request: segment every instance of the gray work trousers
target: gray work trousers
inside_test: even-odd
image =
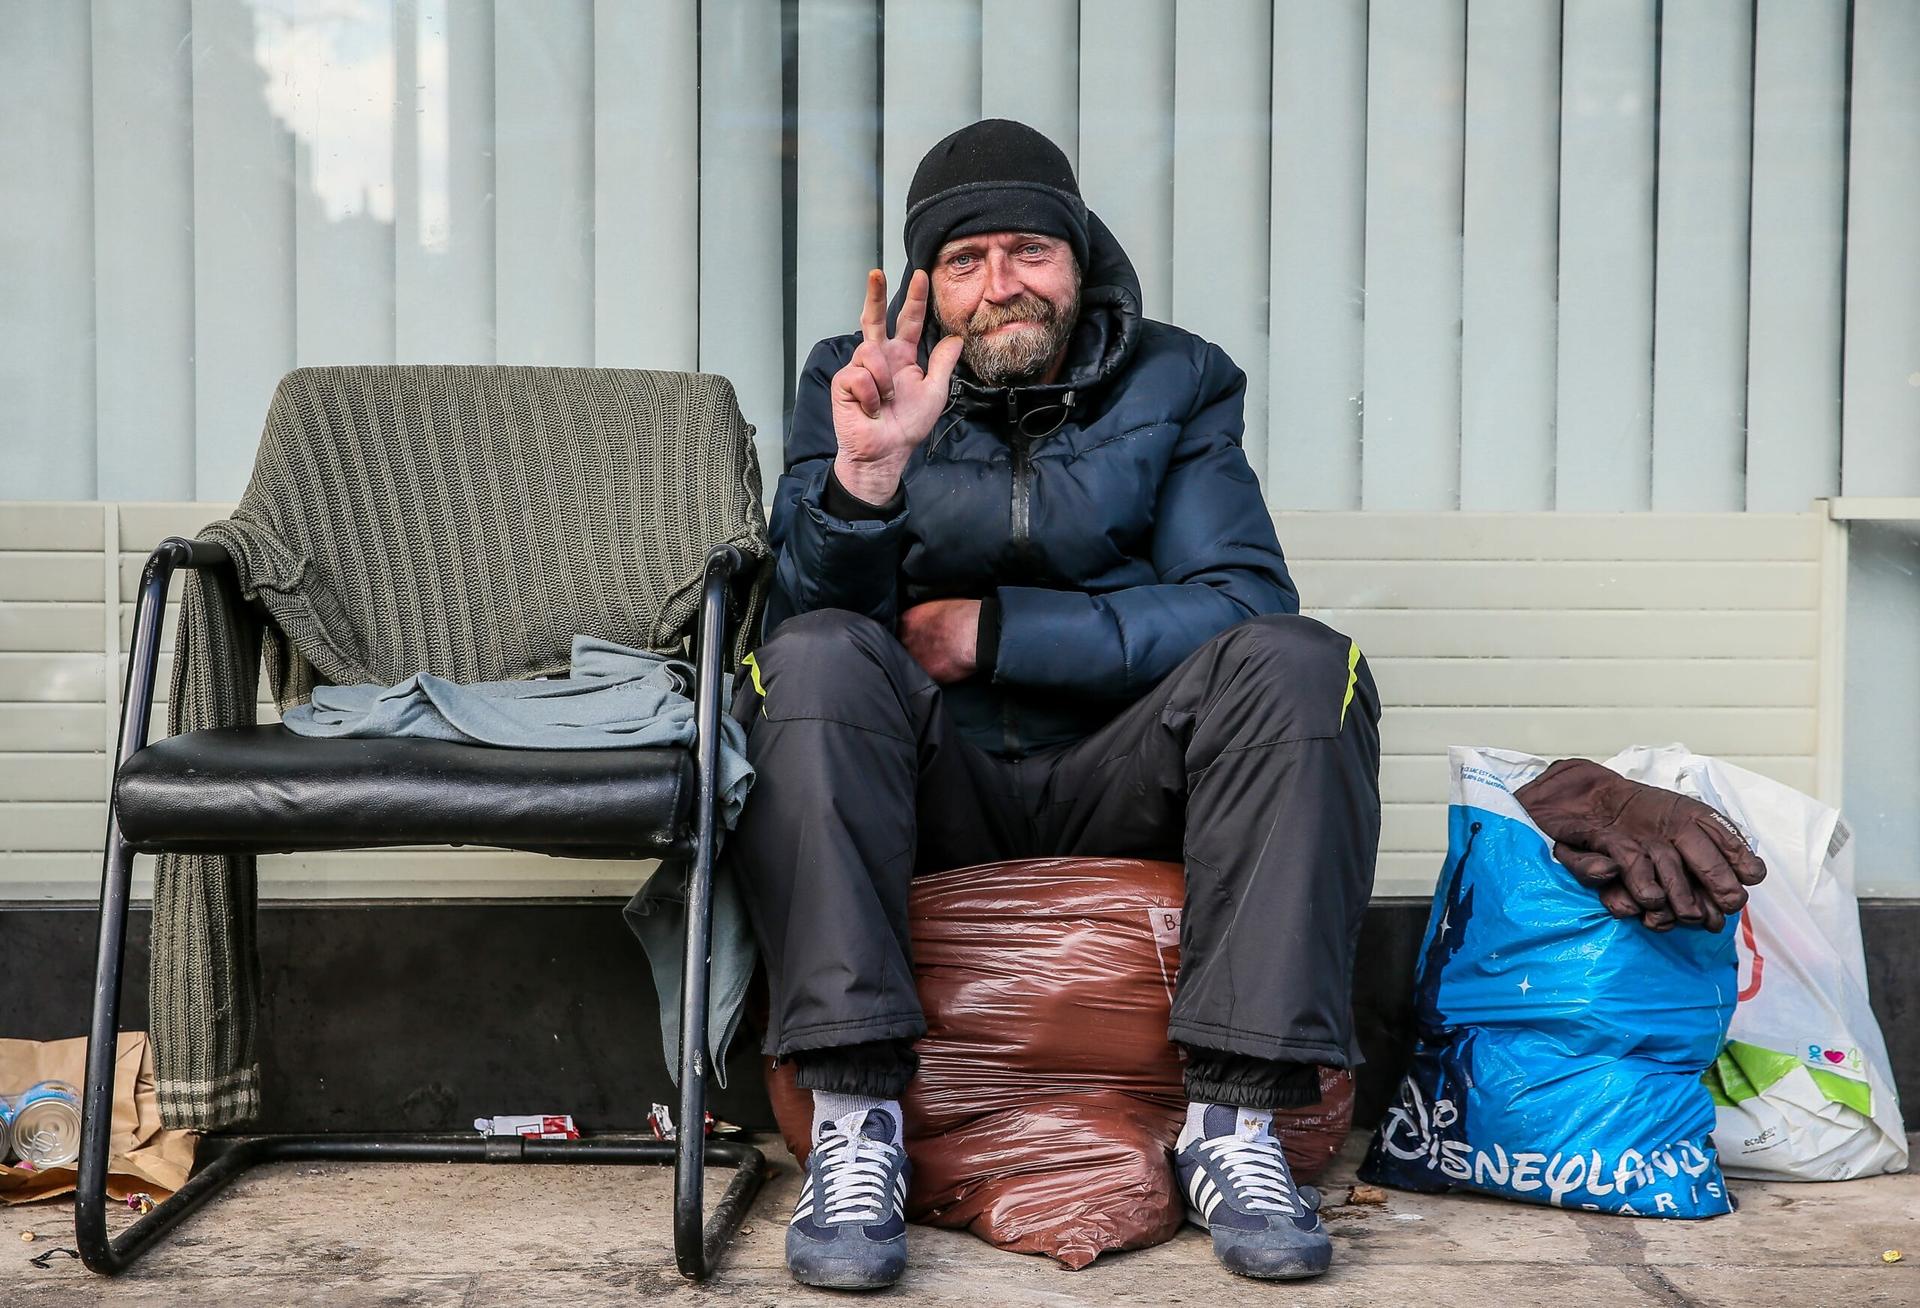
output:
[[[864,1074],[815,1076],[813,1087],[897,1096],[913,1064],[884,1053],[926,1033],[909,959],[908,892],[914,874],[1027,856],[1114,856],[1182,861],[1188,877],[1180,965],[1168,1036],[1189,1049],[1188,1094],[1201,1101],[1273,1106],[1274,1068],[1313,1083],[1312,1065],[1349,1066],[1354,1048],[1350,1002],[1355,945],[1371,890],[1380,829],[1378,695],[1365,661],[1348,638],[1307,617],[1256,617],[1216,636],[1090,737],[1022,758],[1000,758],[959,737],[937,685],[883,626],[847,611],[821,610],[788,619],[754,655],[763,694],[738,696],[757,782],[728,848],[769,970],[769,1053],[824,1065],[833,1051],[875,1051]]]

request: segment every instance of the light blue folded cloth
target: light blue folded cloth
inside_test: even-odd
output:
[[[424,671],[394,685],[315,686],[310,702],[288,710],[281,720],[287,729],[305,737],[427,738],[466,744],[525,749],[692,748],[695,736],[692,666],[681,660],[585,635],[575,635],[568,677],[458,684]],[[628,903],[623,916],[646,952],[658,996],[666,1065],[678,1079],[679,987],[684,958],[684,860],[664,860]],[[758,953],[737,885],[715,866],[708,1034],[711,1073],[724,1088],[726,1051],[737,1028]],[[722,680],[718,784],[723,827],[733,828],[755,775],[745,756],[745,730],[726,710],[732,682]]]

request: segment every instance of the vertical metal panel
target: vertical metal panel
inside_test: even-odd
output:
[[[1223,0],[1203,6],[1181,5],[1176,14],[1172,318],[1175,322],[1218,343],[1247,374],[1244,446],[1255,470],[1267,468],[1268,261],[1270,178],[1271,17],[1269,5],[1258,0]]]
[[[1920,7],[1907,0],[1856,0],[1854,30],[1844,372],[1843,487],[1846,494],[1887,496],[1920,494],[1920,71]]]
[[[1362,503],[1365,508],[1457,508],[1459,501],[1461,237],[1464,144],[1465,0],[1375,0],[1370,9],[1367,168],[1365,367]]]
[[[1650,507],[1650,479],[1656,51],[1655,0],[1567,0],[1563,9],[1558,333],[1556,419],[1556,508],[1630,511]]]
[[[1756,11],[1747,380],[1746,509],[1757,511],[1804,510],[1812,499],[1839,492],[1841,331],[1844,302],[1846,0],[1818,0],[1814,3],[1761,5]]]
[[[692,369],[699,358],[699,244],[700,194],[699,0],[597,0],[594,13],[595,279],[595,362],[602,366]]]
[[[395,166],[395,349],[399,361],[482,364],[494,362],[494,18],[491,0],[401,0],[396,29],[399,74]]]
[[[1141,280],[1144,309],[1149,317],[1167,317],[1172,309],[1172,276],[1175,6],[1172,0],[1105,0],[1081,7],[1080,64],[1096,74],[1080,78],[1078,177],[1084,197],[1128,252]]]
[[[192,499],[194,488],[193,227],[191,16],[190,0],[159,0],[142,5],[95,3],[92,18],[93,163],[98,495],[102,499]]]
[[[699,361],[700,370],[724,374],[734,382],[745,418],[757,427],[757,447],[763,468],[778,469],[785,382],[783,259],[781,26],[779,7],[756,0],[705,0],[701,16],[700,322]]]
[[[1920,533],[1911,522],[1852,522],[1847,584],[1845,676],[1852,693],[1846,696],[1843,739],[1844,812],[1857,837],[1856,885],[1862,895],[1920,895],[1920,807],[1914,801],[1916,782],[1920,782],[1920,733],[1912,728],[1920,719],[1920,586]],[[1855,69],[1859,70],[1863,36],[1876,28],[1863,24],[1855,33]],[[1856,83],[1856,146],[1859,121]],[[1856,8],[1856,21],[1866,16]]]
[[[1052,139],[1076,165],[1079,156],[1080,0],[982,0],[982,116],[1014,119],[1033,127]],[[1108,72],[1095,65],[1094,74],[1104,77]]]
[[[7,412],[0,430],[1,482],[49,498],[87,499],[95,494],[94,358],[92,145],[88,10],[82,4],[0,3],[0,182],[0,395],[6,396]]]
[[[499,362],[568,365],[593,363],[593,16],[590,0],[495,0],[496,343]]]
[[[1270,261],[1269,431],[1267,465],[1259,470],[1269,502],[1284,508],[1357,509],[1360,496],[1365,281],[1367,0],[1281,0],[1274,6]]]
[[[1748,248],[1750,178],[1752,19],[1751,0],[1700,0],[1663,9],[1656,264],[1652,504],[1655,509],[1737,510],[1744,505]]]
[[[880,10],[878,0],[799,0],[795,308],[796,372],[819,339],[857,330],[865,274],[879,259],[881,194],[878,103]]]
[[[1559,182],[1559,10],[1532,0],[1477,0],[1468,10],[1462,292],[1460,506],[1468,510],[1541,510],[1553,507]]]
[[[981,117],[981,23],[980,0],[885,0],[882,135],[883,202],[879,216],[883,263],[891,290],[905,263],[902,234],[908,192],[914,171],[928,149],[945,136]]]
[[[197,418],[195,497],[204,500],[237,500],[249,476],[267,406],[278,379],[295,364],[295,333],[293,137],[268,100],[271,88],[288,84],[283,48],[258,43],[253,10],[221,0],[193,0],[193,28],[195,413]]]
[[[275,89],[283,99],[277,108],[294,130],[296,359],[300,366],[392,362],[394,355],[395,259],[393,230],[394,12],[391,0],[337,12],[290,10],[284,19],[260,12],[268,43],[284,52],[284,79]]]

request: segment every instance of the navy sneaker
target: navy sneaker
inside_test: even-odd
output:
[[[1280,1145],[1263,1120],[1245,1118],[1229,1106],[1214,1105],[1205,1110],[1205,1134],[1183,1129],[1175,1154],[1176,1173],[1187,1200],[1189,1220],[1211,1232],[1217,1258],[1231,1272],[1258,1279],[1297,1279],[1323,1274],[1331,1264],[1331,1240],[1318,1215],[1317,1193],[1308,1194],[1295,1184]]]
[[[808,1160],[805,1178],[786,1237],[786,1258],[792,1276],[804,1285],[827,1288],[856,1289],[888,1287],[901,1278],[906,1261],[904,1206],[911,1168],[904,1147],[891,1143],[896,1123],[885,1109],[866,1109],[824,1124]]]

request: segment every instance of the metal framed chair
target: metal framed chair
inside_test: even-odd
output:
[[[728,639],[730,593],[748,565],[740,549],[722,544],[707,556],[701,585],[695,651],[696,740],[692,750],[548,751],[495,750],[436,741],[324,741],[299,739],[277,726],[195,732],[147,744],[166,599],[177,570],[233,568],[228,551],[214,541],[169,538],[148,558],[140,581],[107,826],[76,1200],[76,1242],[85,1265],[99,1274],[119,1274],[238,1176],[261,1163],[294,1160],[385,1162],[672,1165],[674,1169],[674,1250],[679,1271],[694,1281],[705,1279],[746,1214],[767,1173],[763,1154],[746,1143],[708,1140],[705,1135],[711,892],[717,836],[719,713]],[[295,748],[348,744],[419,751],[425,746],[428,770],[452,758],[498,769],[538,753],[544,766],[572,762],[604,779],[610,766],[649,769],[661,811],[646,817],[660,853],[688,857],[685,967],[682,979],[678,1138],[670,1142],[626,1134],[564,1141],[431,1133],[336,1135],[253,1134],[209,1137],[213,1155],[181,1189],[115,1238],[108,1236],[106,1213],[115,1045],[134,855],[182,849],[179,838],[131,840],[121,830],[123,780],[165,778],[223,748]],[[735,1169],[711,1216],[702,1223],[705,1164]],[[285,851],[290,845],[274,840],[256,852]],[[387,843],[442,843],[429,838]]]

